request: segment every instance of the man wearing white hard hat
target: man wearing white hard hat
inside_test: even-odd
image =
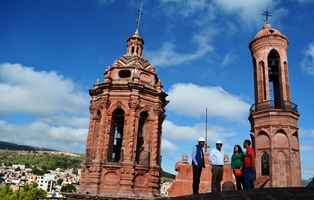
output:
[[[208,157],[209,162],[212,166],[212,171],[211,169],[212,174],[212,178],[211,191],[213,192],[217,192],[221,191],[221,182],[223,177],[224,153],[222,149],[221,151],[222,145],[222,141],[220,140],[219,139],[216,143],[216,148],[211,150],[209,158]]]
[[[192,154],[192,158],[193,176],[193,184],[192,186],[193,190],[193,194],[198,194],[200,179],[202,168],[205,168],[203,148],[205,144],[205,139],[202,137],[201,136],[198,140],[198,144],[194,146],[193,145]]]

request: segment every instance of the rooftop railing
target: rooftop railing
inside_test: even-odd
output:
[[[298,112],[298,110],[297,105],[289,101],[285,101],[267,100],[269,101],[265,101],[255,104],[253,104],[250,109],[250,113],[258,111],[268,110],[273,109],[290,110],[292,110],[296,112]]]

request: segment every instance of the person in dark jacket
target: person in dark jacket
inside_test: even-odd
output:
[[[198,140],[198,144],[194,146],[193,145],[192,154],[192,158],[193,176],[193,184],[192,186],[193,190],[193,194],[198,194],[200,181],[201,171],[202,173],[202,168],[205,168],[203,148],[205,144],[205,139],[202,137],[201,136]]]

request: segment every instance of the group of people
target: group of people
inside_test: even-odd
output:
[[[236,184],[237,190],[254,188],[255,161],[254,156],[254,151],[252,147],[250,147],[251,143],[250,140],[244,140],[243,146],[246,150],[246,153],[243,152],[240,145],[234,145],[234,152],[231,158],[231,166],[236,179]],[[211,172],[212,172],[211,191],[216,192],[221,191],[221,182],[223,178],[224,154],[223,150],[221,149],[223,144],[221,140],[216,141],[216,148],[212,149],[208,158],[209,163],[212,167]],[[203,149],[205,145],[205,140],[203,137],[199,137],[197,145],[193,146],[192,153],[193,180],[193,184],[192,186],[193,190],[193,194],[198,194],[199,189],[200,179],[202,168],[205,168],[204,155]]]

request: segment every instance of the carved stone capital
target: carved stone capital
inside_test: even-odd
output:
[[[163,110],[160,106],[156,108],[152,111],[154,111],[154,115],[157,116],[159,116],[162,112],[163,114]]]
[[[135,110],[138,108],[139,104],[139,102],[138,101],[130,100],[128,104],[129,104],[130,109]]]
[[[117,108],[121,108],[123,104],[122,101],[117,101],[115,104],[115,105]]]

